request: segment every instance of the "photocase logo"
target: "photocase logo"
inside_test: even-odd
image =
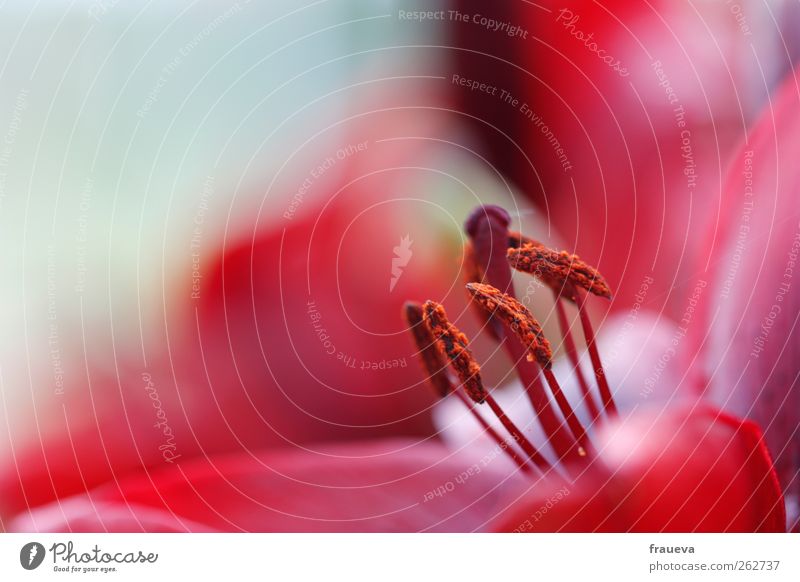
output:
[[[403,272],[403,268],[407,266],[412,256],[411,246],[413,242],[408,234],[400,239],[399,245],[393,248],[394,255],[391,266],[391,277],[389,287],[389,292],[393,291]]]
[[[37,542],[29,542],[23,546],[20,552],[20,562],[23,568],[27,570],[33,570],[40,566],[44,559],[46,552],[44,546]]]

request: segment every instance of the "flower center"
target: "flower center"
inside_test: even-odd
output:
[[[593,423],[618,414],[596,345],[594,332],[586,308],[588,293],[611,299],[611,291],[600,274],[573,254],[553,250],[519,233],[509,231],[510,217],[506,211],[496,206],[483,206],[474,211],[464,225],[470,240],[464,248],[464,270],[468,279],[466,287],[479,316],[493,339],[502,343],[514,363],[536,417],[543,429],[549,444],[564,467],[583,466],[596,452],[586,431],[552,371],[552,348],[536,318],[515,296],[512,281],[512,268],[533,275],[553,291],[565,352],[575,370],[583,401]],[[428,379],[442,398],[454,395],[462,401],[484,430],[525,473],[533,473],[534,467],[545,474],[552,469],[551,464],[507,415],[483,384],[478,363],[469,348],[469,340],[448,318],[442,305],[430,300],[423,304],[408,302],[405,307],[405,316],[413,335]],[[573,302],[576,306],[593,369],[601,406],[596,403],[594,394],[580,366],[576,345],[566,314],[564,302]],[[487,422],[477,408],[485,403],[511,438],[511,444]]]

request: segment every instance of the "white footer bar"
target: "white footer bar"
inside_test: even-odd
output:
[[[195,575],[200,579],[251,580],[397,581],[410,582],[437,580],[444,582],[516,580],[731,580],[800,580],[800,536],[791,534],[715,534],[711,535],[591,534],[526,535],[504,534],[171,534],[0,534],[0,580],[192,580],[185,577]]]

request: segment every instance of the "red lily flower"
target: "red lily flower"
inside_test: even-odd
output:
[[[797,70],[788,76],[763,113],[733,162],[720,204],[721,214],[711,222],[720,226],[715,236],[702,247],[707,250],[697,260],[697,268],[709,282],[709,291],[701,313],[703,325],[697,326],[693,338],[699,349],[696,359],[700,382],[716,402],[759,423],[764,429],[787,499],[790,523],[797,530],[800,516],[800,415],[800,383],[797,378],[800,371],[800,288],[796,281],[800,259],[800,216],[797,209],[800,198],[800,169],[796,161],[800,148],[800,76]]]
[[[529,440],[526,428],[510,418],[484,384],[468,340],[437,302],[407,305],[405,312],[426,372],[442,398],[458,398],[496,444],[492,457],[471,457],[468,446],[454,454],[439,444],[390,442],[343,446],[315,452],[271,452],[202,459],[140,476],[18,516],[10,526],[16,530],[74,531],[99,529],[193,531],[224,530],[271,531],[525,531],[529,530],[634,531],[781,531],[785,526],[783,499],[758,427],[704,407],[666,407],[656,412],[619,413],[605,375],[592,328],[585,310],[586,291],[606,297],[610,291],[598,273],[573,255],[551,251],[535,241],[508,231],[509,216],[497,207],[481,207],[467,221],[474,275],[482,277],[466,286],[476,304],[485,310],[487,331],[509,352],[546,438],[546,450]],[[539,277],[554,292],[556,304],[575,303],[595,374],[580,401],[566,398],[552,369],[552,347],[534,316],[513,294],[510,265]],[[593,410],[594,426],[583,423],[574,411],[579,405]],[[500,433],[485,421],[491,412],[507,432]],[[495,458],[507,458],[509,463],[493,463]],[[562,328],[565,338],[572,335],[569,327]]]

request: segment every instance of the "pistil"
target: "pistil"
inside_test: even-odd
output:
[[[465,223],[465,228],[471,240],[475,261],[482,266],[486,282],[511,297],[515,297],[511,276],[512,272],[506,257],[509,243],[513,234],[509,232],[510,217],[505,210],[497,206],[482,206],[473,211]],[[580,457],[578,450],[566,427],[566,422],[562,421],[554,410],[536,367],[531,365],[526,359],[526,350],[513,333],[508,334],[504,333],[504,346],[524,386],[528,397],[549,442],[560,459],[577,461]]]

